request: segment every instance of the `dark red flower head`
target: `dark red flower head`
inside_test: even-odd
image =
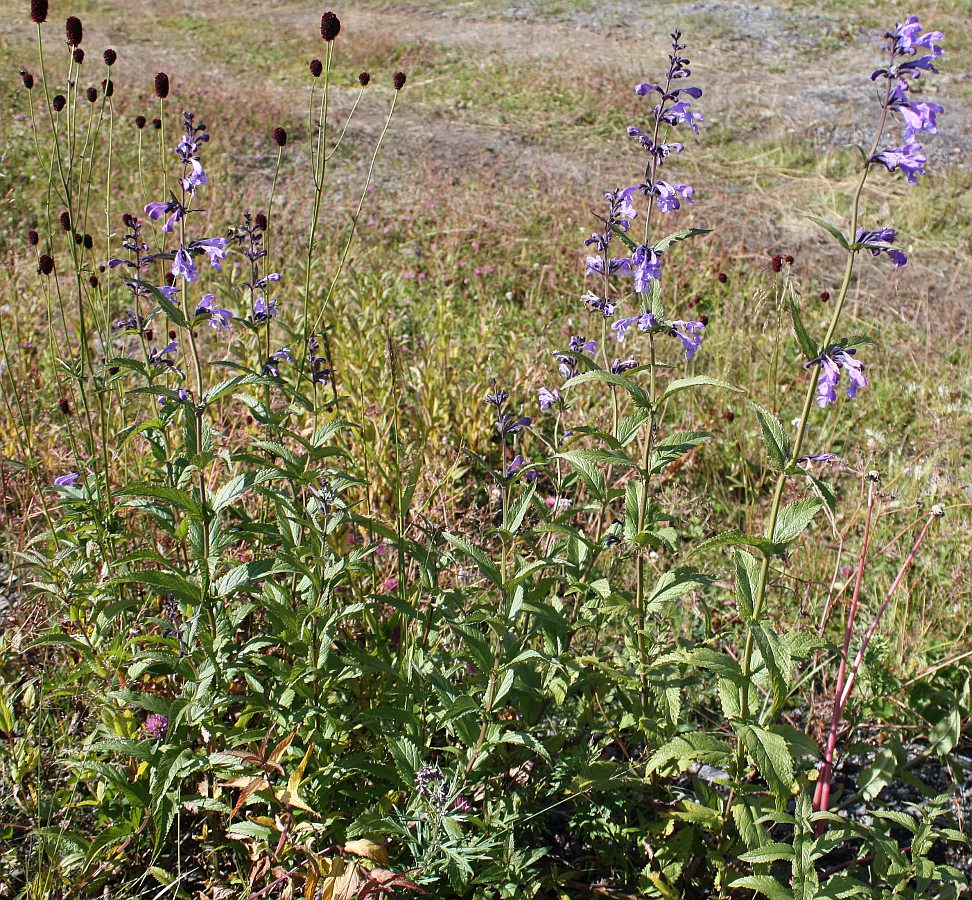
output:
[[[261,230],[265,231],[268,226],[268,222],[267,218],[265,214],[261,212],[256,214],[254,220],[257,227]]]
[[[152,121],[152,125],[154,129],[159,130],[162,126],[162,120],[156,116]]]
[[[49,254],[44,254],[40,257],[37,271],[38,273],[46,276],[51,274],[54,269],[54,260]]]
[[[156,95],[159,99],[165,99],[168,97],[170,87],[168,74],[160,72],[155,75],[154,84],[154,88]]]
[[[282,148],[287,145],[287,131],[282,127],[279,126],[274,128],[273,133],[273,137],[277,145]]]
[[[71,219],[68,211],[64,210],[59,214],[59,219],[62,229],[66,232],[71,231]]]
[[[37,246],[39,242],[39,235],[37,231],[33,229],[29,229],[27,235],[28,243],[32,246]]]
[[[83,63],[85,55],[85,51],[80,47],[75,47],[72,53],[72,57],[75,63],[79,65]]]
[[[309,66],[310,72],[314,78],[319,78],[323,72],[323,62],[319,59],[315,58],[310,61]]]
[[[400,91],[406,83],[406,73],[399,71],[394,74],[393,79],[393,85],[396,91]]]
[[[136,115],[134,122],[136,127],[140,130],[144,128],[147,123],[146,117],[142,115]]]
[[[37,24],[41,24],[45,22],[48,14],[48,0],[31,0],[30,9],[30,16],[32,21]]]
[[[86,91],[86,98],[90,104],[96,102],[98,94],[97,89],[93,87],[88,87]]]
[[[66,98],[62,95],[59,94],[54,96],[52,100],[52,106],[55,112],[59,112],[63,110],[66,104]]]
[[[771,259],[771,267],[772,271],[777,273],[781,271],[783,266],[783,259],[782,255],[778,254],[774,254]]]
[[[367,86],[370,82],[371,78],[370,74],[367,71],[359,73],[358,80],[361,86],[363,87]]]
[[[81,20],[75,16],[69,16],[65,23],[65,29],[66,41],[68,45],[75,47],[81,44],[83,36],[83,28]]]
[[[106,65],[106,66],[110,67],[116,62],[117,58],[117,54],[114,49],[108,48],[103,53],[103,59]]]
[[[31,72],[25,68],[20,70],[20,75],[22,79],[24,86],[27,90],[32,90],[34,83],[34,78]]]
[[[332,11],[328,11],[323,14],[321,21],[321,34],[323,39],[327,42],[333,41],[338,35],[341,29],[341,24],[339,19]]]
[[[102,82],[102,88],[104,92],[107,97],[112,97],[114,88],[112,79],[104,79]]]

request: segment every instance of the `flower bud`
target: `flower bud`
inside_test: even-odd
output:
[[[55,112],[59,112],[63,110],[66,104],[66,98],[62,95],[58,94],[53,97],[52,102],[52,106]]]
[[[147,120],[145,116],[141,115],[136,115],[134,122],[136,128],[140,130],[144,128],[147,124]]]
[[[28,243],[32,246],[37,246],[39,242],[39,235],[37,231],[33,229],[29,229],[27,233],[27,237]]]
[[[328,11],[323,14],[321,21],[321,34],[323,39],[327,42],[333,41],[338,35],[341,29],[341,24],[339,19],[332,11]]]
[[[80,47],[75,47],[72,54],[73,61],[80,66],[84,60],[85,54],[84,50]]]
[[[274,128],[273,133],[273,137],[277,145],[282,148],[287,145],[287,131],[282,127],[279,126]]]
[[[75,16],[69,16],[65,23],[65,32],[67,44],[75,47],[81,44],[83,36],[83,29],[81,20]]]
[[[31,72],[25,68],[20,70],[20,75],[22,79],[24,86],[27,90],[32,90],[34,83],[34,78]]]
[[[733,410],[727,410],[724,416],[725,420],[731,423],[735,418]]]
[[[81,245],[83,242],[83,237],[81,233],[75,232],[73,236],[74,241],[77,245]]]
[[[103,59],[106,66],[110,67],[117,61],[117,54],[114,49],[108,48],[103,53]]]
[[[703,315],[701,316],[700,316],[699,320],[703,326],[704,327],[708,325],[709,321],[709,317],[707,315]]]
[[[309,62],[309,68],[311,75],[315,78],[319,78],[323,72],[323,64],[320,59],[314,58]]]
[[[98,94],[97,93],[97,89],[93,87],[88,87],[85,96],[89,103],[93,103],[96,102]]]
[[[37,272],[43,275],[48,276],[54,271],[54,260],[49,254],[44,254],[40,257]]]
[[[400,91],[406,83],[406,74],[401,71],[394,73],[393,80],[393,85],[396,91]]]
[[[31,0],[30,7],[30,16],[32,21],[37,24],[41,24],[45,22],[48,14],[48,0]]]
[[[363,87],[367,86],[370,83],[371,77],[369,72],[365,71],[359,74],[358,78],[359,84]]]
[[[154,88],[156,95],[159,99],[165,99],[168,97],[170,87],[168,74],[160,72],[155,75],[154,84]]]

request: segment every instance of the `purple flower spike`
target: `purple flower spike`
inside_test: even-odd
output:
[[[190,245],[192,249],[200,249],[207,253],[212,268],[220,271],[222,261],[225,260],[227,251],[228,239],[224,238],[212,238],[195,241]]]
[[[841,371],[847,372],[849,382],[845,391],[847,398],[854,399],[860,389],[866,387],[868,383],[864,373],[864,366],[855,356],[855,348],[845,349],[837,349],[807,363],[807,367],[816,364],[820,366],[820,373],[817,388],[817,403],[820,408],[825,408],[836,400],[836,391],[841,375]]]
[[[913,141],[897,148],[891,148],[880,151],[871,157],[871,161],[881,163],[891,172],[900,169],[906,176],[909,183],[917,183],[918,176],[925,174],[924,165],[927,161],[921,145]]]
[[[866,231],[860,227],[856,234],[856,241],[861,247],[870,251],[873,256],[879,256],[882,252],[886,253],[896,268],[907,264],[908,257],[904,252],[892,246],[896,238],[896,231],[892,228],[886,228],[876,231]]]
[[[636,250],[631,259],[634,277],[634,289],[636,293],[645,293],[649,288],[651,282],[661,277],[661,264],[659,256],[654,249],[643,245]]]
[[[197,306],[195,310],[194,316],[200,316],[204,315],[208,316],[210,326],[215,329],[226,328],[230,327],[232,323],[232,314],[229,310],[217,308],[213,308],[213,303],[215,299],[215,294],[209,293],[204,296]]]
[[[80,479],[80,473],[73,472],[59,477],[54,480],[53,484],[58,487],[71,487],[76,485]]]
[[[660,180],[655,182],[653,190],[657,197],[657,208],[662,212],[669,212],[680,208],[680,197],[690,203],[695,203],[693,198],[695,191],[692,186],[685,184],[671,184],[665,181]]]
[[[685,101],[678,101],[668,108],[661,117],[661,120],[673,125],[686,124],[690,127],[695,134],[699,135],[699,127],[697,123],[704,120],[704,115],[693,112],[690,104]]]

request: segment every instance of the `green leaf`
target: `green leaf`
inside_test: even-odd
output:
[[[755,601],[758,587],[760,564],[758,560],[747,552],[738,550],[733,553],[736,566],[736,576],[735,593],[739,615],[745,621],[751,621],[754,615]]]
[[[650,413],[646,410],[639,410],[634,413],[623,418],[618,424],[617,430],[615,434],[615,438],[621,447],[627,446],[640,432],[643,427],[650,419]]]
[[[843,249],[850,250],[849,242],[838,227],[821,219],[811,216],[806,217],[826,230],[836,239]]]
[[[898,763],[896,755],[890,747],[879,747],[876,752],[873,760],[863,769],[858,777],[857,782],[864,801],[870,801],[876,798],[882,790],[893,782],[897,769]]]
[[[591,460],[587,452],[583,451],[567,451],[557,455],[568,463],[585,483],[597,499],[603,499],[605,492],[604,474],[596,463]]]
[[[748,890],[760,893],[772,900],[793,900],[793,894],[772,876],[766,875],[752,875],[737,879],[730,883],[729,887],[741,890]]]
[[[681,567],[664,572],[658,579],[652,592],[645,601],[644,612],[648,614],[656,612],[669,603],[679,599],[692,590],[712,583],[713,579],[693,569]]]
[[[634,381],[627,377],[602,370],[596,370],[583,373],[572,378],[565,383],[561,390],[565,392],[573,387],[590,382],[599,382],[622,388],[630,395],[638,408],[647,408],[651,405],[646,391],[637,385]]]
[[[480,548],[474,546],[463,538],[444,531],[443,536],[455,548],[474,561],[484,577],[497,587],[502,588],[502,575],[496,566]]]
[[[755,413],[760,424],[763,436],[771,463],[776,470],[783,470],[787,465],[790,459],[791,453],[789,438],[780,420],[773,414],[752,401],[748,403]]]
[[[670,434],[658,442],[653,450],[650,468],[650,473],[655,474],[661,471],[667,466],[693,450],[711,437],[711,433],[702,431],[683,431]]]
[[[773,541],[777,544],[787,544],[796,539],[810,523],[816,514],[825,505],[821,499],[814,497],[793,502],[783,507],[779,513],[774,531]]]
[[[682,228],[666,236],[654,244],[654,248],[657,253],[661,253],[665,251],[673,244],[690,238],[699,235],[710,233],[713,229],[697,228]]]
[[[737,529],[731,529],[707,539],[696,545],[691,551],[689,556],[693,556],[713,548],[726,546],[747,547],[757,550],[763,554],[769,556],[779,553],[782,548],[766,538],[747,535]]]
[[[274,560],[265,559],[252,561],[240,564],[231,569],[216,581],[214,587],[215,597],[227,597],[237,592],[256,581],[262,580],[273,568]]]
[[[814,359],[819,356],[819,351],[816,344],[810,337],[803,323],[799,302],[795,298],[791,296],[789,300],[789,307],[795,335],[800,348],[807,360]]]
[[[790,671],[792,664],[789,648],[766,622],[751,622],[749,627],[758,647],[768,674],[774,697],[771,718],[781,709],[788,696],[790,688]]]
[[[189,603],[196,604],[201,600],[201,587],[180,574],[155,570],[143,570],[136,573],[128,573],[111,579],[107,584],[114,586],[125,584],[134,584],[151,588],[163,595],[171,593]]]
[[[144,280],[139,280],[139,287],[149,294],[152,295],[159,304],[166,316],[182,328],[188,327],[188,322],[182,311],[155,286],[149,282]]]
[[[629,251],[633,252],[637,250],[638,246],[632,238],[624,231],[616,225],[611,225],[611,230],[615,236],[619,238]]]
[[[198,503],[188,493],[166,485],[144,482],[134,482],[118,491],[118,496],[125,497],[148,498],[165,501],[181,509],[187,514],[196,518],[201,518],[201,510]]]
[[[674,380],[668,384],[659,401],[660,403],[685,390],[700,386],[714,386],[738,393],[742,393],[743,389],[722,380],[702,375]]]
[[[536,483],[534,482],[518,497],[510,505],[502,527],[508,533],[514,535],[518,533],[522,525],[523,520],[536,491]]]
[[[781,736],[759,726],[742,724],[735,724],[736,732],[755,766],[777,798],[777,804],[781,809],[790,795],[794,782],[793,762],[785,739]]]
[[[782,860],[791,861],[794,857],[794,850],[790,845],[772,841],[757,849],[749,851],[740,855],[739,859],[743,861],[756,864],[769,863]]]
[[[702,732],[689,732],[675,737],[656,751],[647,763],[646,774],[650,774],[674,761],[677,771],[684,771],[697,763],[704,763],[712,765],[720,765],[731,758],[731,749],[725,741],[717,737]]]

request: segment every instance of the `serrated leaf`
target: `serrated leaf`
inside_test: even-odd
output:
[[[768,556],[778,553],[782,548],[766,538],[748,535],[737,529],[731,529],[702,541],[691,550],[689,557],[714,548],[727,546],[748,547],[755,549]]]
[[[502,575],[497,567],[480,548],[476,547],[464,539],[445,531],[443,535],[452,546],[474,561],[483,576],[497,587],[502,587]]]
[[[700,732],[680,734],[666,743],[653,754],[646,766],[646,774],[650,774],[669,763],[674,762],[678,771],[684,771],[694,764],[701,763],[719,765],[727,761],[731,756],[731,750],[728,744],[720,738]]]
[[[751,622],[749,627],[766,667],[774,697],[771,718],[775,717],[775,713],[780,710],[788,697],[790,685],[789,679],[792,662],[788,647],[779,637],[769,624],[762,622]]]
[[[762,894],[772,900],[793,900],[793,894],[772,876],[766,875],[752,875],[737,879],[729,884],[731,888],[754,891]]]
[[[603,499],[605,492],[605,486],[604,475],[597,463],[593,462],[584,451],[565,451],[557,456],[565,460],[587,486],[596,499]]]
[[[703,375],[673,380],[668,384],[659,401],[660,404],[682,391],[701,386],[714,386],[738,393],[742,393],[743,389],[722,380]]]
[[[657,253],[661,253],[665,251],[673,244],[690,238],[696,236],[710,233],[713,229],[697,228],[682,228],[666,236],[654,244],[654,248]]]
[[[185,492],[170,486],[146,482],[133,482],[118,491],[119,497],[147,498],[164,501],[173,505],[196,518],[201,518],[200,506],[195,499]]]
[[[786,505],[780,510],[774,530],[773,541],[777,544],[786,544],[795,540],[810,523],[824,504],[819,498],[814,497],[796,501]]]
[[[536,492],[536,483],[534,482],[511,503],[502,527],[508,533],[514,535],[518,533],[522,525],[527,510]]]
[[[767,863],[783,860],[792,861],[794,857],[794,848],[787,844],[776,842],[770,842],[759,848],[740,854],[739,859],[743,861],[756,864]]]
[[[750,400],[749,405],[755,413],[760,424],[764,440],[771,464],[778,470],[785,469],[790,459],[791,454],[789,437],[779,419],[772,413]]]
[[[742,724],[736,724],[735,728],[738,736],[754,764],[781,806],[789,796],[794,783],[793,764],[786,741],[783,737],[759,726]]]
[[[565,392],[574,387],[590,382],[599,382],[622,388],[631,396],[637,407],[647,408],[651,405],[646,391],[640,387],[631,379],[621,375],[602,370],[583,373],[572,378],[565,383],[561,390]]]
[[[692,568],[679,567],[665,572],[658,578],[652,591],[645,601],[644,614],[649,614],[659,611],[667,604],[679,599],[692,590],[712,583],[713,579]]]
[[[738,550],[733,553],[736,569],[735,593],[739,615],[745,621],[749,621],[753,618],[759,578],[760,564],[752,555],[744,551]]]
[[[140,279],[138,283],[139,288],[153,297],[166,315],[170,319],[179,326],[183,328],[188,327],[188,322],[183,313],[179,308],[154,285],[147,281]]]
[[[792,295],[789,300],[789,307],[795,335],[798,344],[807,361],[817,358],[820,354],[816,344],[810,337],[804,325],[799,303]]]
[[[656,474],[712,437],[711,433],[702,431],[682,431],[668,435],[657,443],[653,450],[650,470],[652,474]]]

